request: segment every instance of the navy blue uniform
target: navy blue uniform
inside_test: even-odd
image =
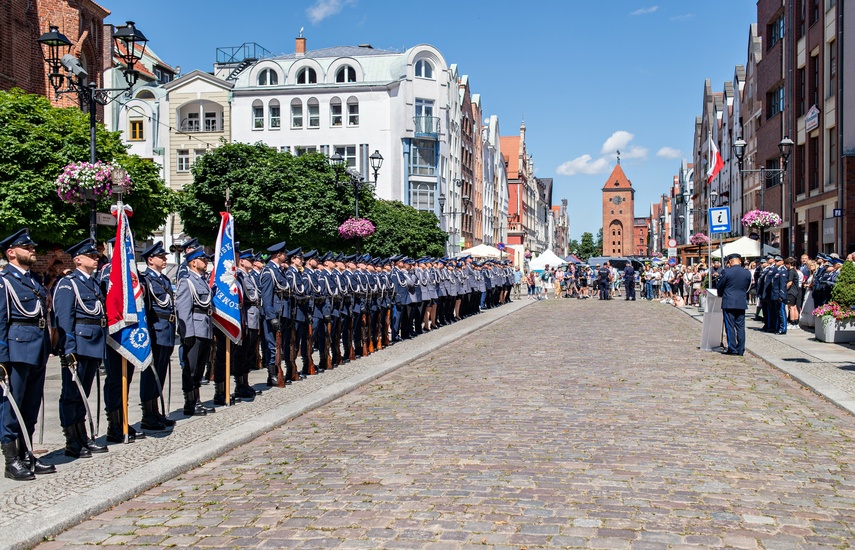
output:
[[[626,295],[625,300],[629,300],[636,301],[635,290],[635,273],[634,269],[631,264],[628,263],[624,270],[624,286],[626,291]]]
[[[717,285],[717,292],[720,297],[723,314],[728,345],[727,352],[731,354],[743,355],[745,348],[745,311],[748,307],[747,300],[747,292],[751,282],[752,276],[749,271],[737,265],[723,270]]]

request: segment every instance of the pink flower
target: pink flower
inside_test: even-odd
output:
[[[363,238],[368,237],[374,234],[376,229],[372,222],[364,218],[349,218],[338,228],[341,236],[346,239],[357,238],[355,237]]]

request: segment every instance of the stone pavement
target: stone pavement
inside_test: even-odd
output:
[[[241,403],[229,408],[218,408],[216,413],[203,417],[184,417],[180,411],[184,401],[180,389],[180,369],[176,356],[173,363],[172,417],[179,421],[172,432],[149,433],[149,437],[127,445],[111,444],[109,453],[88,459],[73,460],[62,455],[64,443],[56,412],[60,386],[58,360],[49,364],[49,374],[46,386],[46,425],[43,448],[51,450],[42,460],[57,465],[58,473],[29,482],[16,482],[0,477],[0,548],[25,548],[109,508],[153,486],[214,458],[269,431],[306,412],[333,400],[429,352],[450,344],[461,337],[533,302],[515,301],[391,347],[282,389],[265,387],[266,373],[259,371],[250,372],[250,381],[257,388],[267,390],[252,403]],[[138,422],[140,414],[137,398],[128,406],[131,422]],[[203,386],[202,398],[210,400],[213,394],[213,385]],[[102,418],[100,443],[104,441],[105,422]],[[139,385],[134,381],[131,393],[132,400]],[[91,405],[95,410],[95,391],[93,387]]]
[[[78,525],[40,546],[45,549],[79,546],[366,548],[672,548],[692,547],[791,548],[848,547],[855,541],[855,417],[753,355],[734,357],[699,351],[700,325],[677,309],[650,302],[551,300],[526,307],[328,403]]]

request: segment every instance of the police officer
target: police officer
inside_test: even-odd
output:
[[[630,301],[628,300],[634,301],[636,300],[635,291],[635,272],[631,262],[627,262],[627,263],[624,269],[624,286],[626,290],[626,295],[625,300]]]
[[[235,379],[235,396],[247,400],[251,400],[261,393],[249,385],[248,374],[251,369],[255,369],[258,362],[258,347],[261,311],[261,293],[255,279],[252,275],[252,262],[254,255],[252,250],[244,250],[240,252],[239,265],[236,275],[242,290],[241,315],[242,325],[242,340],[236,347],[236,359],[233,364],[232,373]]]
[[[60,422],[66,437],[65,455],[77,458],[90,457],[92,453],[107,453],[107,447],[96,444],[87,432],[85,424],[86,406],[83,400],[88,398],[94,378],[104,356],[106,336],[106,320],[102,291],[93,277],[98,265],[98,254],[94,242],[89,238],[65,250],[73,259],[76,269],[58,282],[54,290],[53,301],[61,351],[62,383],[59,406]],[[71,369],[75,369],[80,386],[74,380]]]
[[[787,290],[788,270],[784,263],[784,258],[776,254],[775,259],[775,265],[772,275],[772,285],[770,297],[770,318],[775,320],[771,327],[771,332],[779,334],[786,334],[787,327],[786,316],[786,300]]]
[[[175,421],[160,412],[157,401],[162,394],[163,386],[167,379],[170,359],[175,345],[176,322],[174,298],[171,282],[163,273],[167,263],[167,254],[160,240],[141,252],[141,256],[146,263],[146,268],[141,274],[140,280],[144,289],[146,317],[152,340],[153,367],[145,370],[140,374],[140,396],[142,411],[141,429],[160,431],[175,425]]]
[[[290,336],[290,327],[284,326],[291,320],[290,293],[291,289],[285,275],[288,254],[285,248],[287,243],[282,241],[267,248],[270,256],[259,277],[260,300],[262,305],[263,361],[268,374],[266,383],[268,387],[276,386],[281,365],[276,363],[276,337],[280,336],[280,361],[289,348]],[[291,384],[291,377],[286,375],[285,380],[286,385]]]
[[[339,254],[332,260],[333,266],[331,273],[331,283],[335,291],[335,296],[333,300],[332,317],[332,333],[331,337],[332,355],[332,362],[334,366],[340,365],[347,360],[347,348],[343,348],[346,352],[342,353],[343,338],[346,325],[346,321],[349,314],[347,301],[348,297],[347,290],[348,286],[345,274],[346,267],[344,262],[345,258],[344,254]]]
[[[358,294],[361,289],[356,271],[356,254],[345,256],[342,262],[345,267],[343,274],[346,287],[344,306],[344,310],[347,316],[343,319],[342,332],[342,341],[344,361],[349,361],[356,356],[355,343],[355,336],[357,324],[357,320],[360,315],[360,306],[358,302]]]
[[[204,278],[209,258],[200,247],[187,255],[186,259],[188,270],[178,281],[176,291],[176,312],[178,324],[177,330],[183,346],[184,366],[182,372],[182,388],[185,400],[183,411],[185,415],[204,415],[215,412],[215,409],[203,406],[200,398],[200,387],[206,363],[209,359],[213,333],[212,316],[212,301],[213,295],[208,284]]]
[[[3,295],[0,299],[0,376],[9,385],[11,396],[19,407],[24,425],[20,424],[6,396],[0,397],[0,440],[5,461],[5,477],[16,481],[31,480],[38,474],[56,473],[55,466],[45,464],[29,453],[24,438],[32,439],[43,394],[47,361],[50,350],[48,322],[47,292],[39,278],[30,272],[30,267],[36,263],[35,243],[30,237],[28,229],[24,228],[0,241],[0,250],[4,251],[8,262],[6,269],[0,273],[0,291]]]
[[[605,262],[597,271],[599,292],[599,300],[610,300],[610,284],[609,279],[611,275],[610,266],[609,262]]]

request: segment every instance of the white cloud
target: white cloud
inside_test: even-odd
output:
[[[660,6],[655,5],[646,8],[642,8],[630,13],[631,16],[644,15],[656,12]]]
[[[694,18],[694,14],[689,13],[691,14],[685,14],[671,17],[669,21],[679,22],[686,21],[690,20]]]
[[[609,167],[608,160],[604,157],[594,160],[591,155],[585,154],[574,159],[563,163],[557,167],[556,172],[561,175],[570,176],[578,174],[590,175],[603,173],[607,171]]]
[[[682,157],[682,152],[679,150],[668,146],[660,148],[656,155],[658,157],[670,159],[677,159]]]
[[[619,149],[621,157],[626,159],[635,158],[646,158],[648,151],[646,148],[629,144],[635,136],[627,131],[620,130],[613,133],[604,143],[600,152],[603,155],[614,155]]]
[[[344,6],[354,4],[356,0],[316,0],[315,4],[307,8],[306,12],[310,20],[313,24],[317,24],[327,18],[340,12]]]

